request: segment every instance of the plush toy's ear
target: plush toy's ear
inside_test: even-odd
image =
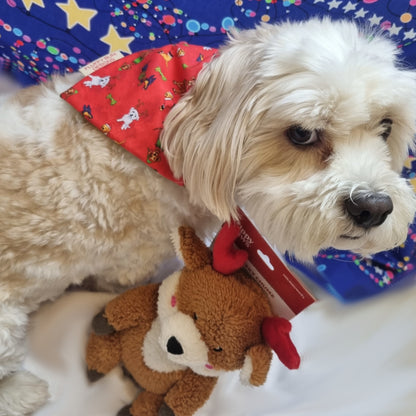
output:
[[[206,265],[211,263],[211,254],[210,250],[197,236],[191,227],[181,226],[178,230],[177,238],[173,237],[172,239],[178,256],[182,259],[187,268],[193,270],[201,268]]]
[[[250,348],[247,352],[243,367],[242,368],[240,374],[240,379],[242,383],[246,385],[250,384],[254,386],[259,386],[263,384],[266,380],[267,376],[270,366],[272,358],[272,352],[269,346],[263,344],[259,344]]]

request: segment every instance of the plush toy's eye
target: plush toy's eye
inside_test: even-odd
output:
[[[319,134],[317,130],[308,130],[303,128],[299,126],[292,126],[285,132],[290,141],[295,144],[304,146],[307,145],[311,145],[315,143],[319,140]]]
[[[198,318],[196,313],[194,311],[193,315],[193,319],[196,321]]]
[[[224,350],[220,347],[215,347],[217,348],[213,348],[213,350],[216,352],[220,352]]]
[[[385,118],[380,123],[383,128],[383,133],[382,131],[381,136],[385,141],[390,135],[392,130],[392,126],[393,122],[390,118]]]

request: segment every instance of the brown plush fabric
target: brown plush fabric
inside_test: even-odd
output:
[[[170,387],[182,376],[181,372],[159,373],[148,368],[144,362],[142,351],[144,339],[157,315],[157,299],[159,284],[154,284],[128,290],[108,303],[105,309],[105,315],[112,326],[119,331],[111,335],[103,336],[91,335],[87,349],[87,360],[88,368],[93,369],[105,374],[121,362],[141,387],[157,394],[165,394]]]
[[[179,310],[192,317],[197,316],[195,323],[209,349],[209,361],[217,368],[228,370],[235,370],[242,367],[247,349],[254,345],[263,343],[261,331],[261,324],[264,317],[271,314],[269,305],[265,296],[262,292],[254,293],[251,286],[251,279],[241,274],[230,277],[225,277],[206,266],[202,269],[193,271],[183,270],[177,296]]]
[[[204,377],[194,373],[190,370],[188,370],[183,378],[169,391],[165,397],[165,403],[174,411],[175,415],[190,416],[208,399],[218,379],[214,377]]]
[[[186,267],[192,270],[200,268],[207,264],[211,264],[212,260],[211,252],[199,238],[195,234],[194,230],[189,227],[180,227],[178,231],[180,238],[180,247],[182,256]]]
[[[179,231],[181,251],[184,259],[185,265],[178,279],[178,283],[168,287],[171,303],[165,299],[167,315],[176,314],[195,327],[199,342],[208,352],[206,367],[218,370],[234,370],[242,368],[248,356],[251,360],[247,376],[253,385],[259,385],[264,382],[269,368],[272,356],[270,348],[265,345],[261,331],[263,318],[272,315],[266,296],[254,281],[242,272],[227,276],[222,275],[212,268],[211,252],[195,234],[191,228],[181,227]],[[130,408],[130,413],[134,416],[156,416],[163,401],[178,416],[191,416],[209,397],[217,381],[217,377],[199,375],[188,368],[178,371],[156,371],[146,366],[143,348],[144,340],[154,324],[159,328],[160,323],[157,319],[159,285],[154,284],[133,289],[126,292],[109,302],[101,316],[96,319],[100,328],[114,328],[114,334],[99,336],[92,333],[87,348],[87,364],[89,369],[105,374],[121,362],[135,380],[145,391],[140,393]]]
[[[130,412],[132,416],[154,416],[158,414],[158,411],[161,406],[163,402],[163,395],[156,394],[148,391],[145,391],[140,394],[137,397],[130,408]]]
[[[118,331],[132,327],[137,325],[144,320],[151,323],[156,317],[156,311],[155,307],[157,300],[158,293],[157,293],[159,285],[155,284],[150,284],[150,285],[138,287],[127,291],[117,297],[108,303],[105,309],[105,316],[110,324]]]
[[[254,386],[259,386],[265,383],[270,366],[272,358],[272,353],[271,349],[267,346],[263,344],[255,345],[248,350],[247,355],[251,358],[253,369],[250,379],[250,384]]]
[[[105,374],[112,370],[120,361],[121,355],[121,349],[119,336],[117,333],[109,335],[100,336],[93,333],[90,336],[87,347],[86,358],[88,369],[97,371],[98,373]]]

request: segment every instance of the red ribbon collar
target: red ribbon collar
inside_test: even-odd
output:
[[[82,80],[60,95],[89,121],[106,135],[165,177],[183,186],[183,181],[174,177],[161,147],[159,137],[165,117],[179,99],[193,84],[204,63],[212,58],[218,50],[194,45],[183,42],[178,44],[156,49],[145,50],[130,55],[104,66]]]

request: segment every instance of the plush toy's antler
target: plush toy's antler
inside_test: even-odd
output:
[[[225,275],[233,273],[242,267],[248,259],[248,253],[244,250],[235,248],[233,244],[239,235],[240,231],[240,226],[234,222],[229,224],[224,225],[218,234],[214,243],[213,252],[213,268],[217,271]]]
[[[218,234],[214,243],[213,252],[213,268],[217,271],[225,275],[233,273],[244,265],[248,258],[248,254],[245,250],[237,249],[233,244],[239,235],[240,231],[240,225],[234,222],[230,224],[225,224]],[[265,318],[262,324],[262,333],[264,338],[267,343],[276,353],[283,364],[290,369],[295,369],[299,368],[300,362],[300,357],[295,347],[290,338],[289,334],[291,330],[291,323],[286,319],[274,316]]]
[[[263,337],[269,345],[276,353],[282,363],[290,369],[297,369],[300,365],[300,357],[295,347],[290,338],[289,334],[291,330],[291,323],[286,319],[278,317],[268,317],[263,320],[262,329]]]

